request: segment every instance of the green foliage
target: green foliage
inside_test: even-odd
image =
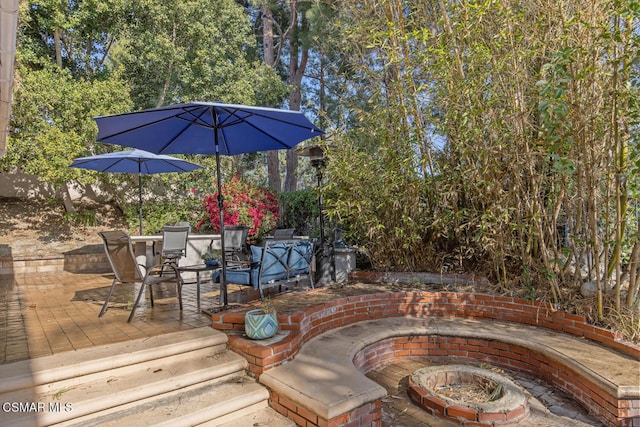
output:
[[[109,51],[122,23],[124,0],[86,0],[79,2],[61,2],[57,0],[28,0],[20,2],[19,18],[18,45],[19,62],[26,68],[36,70],[48,64],[56,63],[59,68],[67,70],[74,80],[89,80],[107,78],[104,66],[108,61]]]
[[[319,237],[319,232],[317,222],[319,213],[318,208],[318,195],[314,190],[308,189],[291,192],[280,193],[278,197],[282,213],[279,220],[278,227],[283,228],[294,228],[298,234]]]
[[[74,80],[69,72],[48,65],[39,70],[29,70],[19,66],[17,71],[21,76],[20,83],[14,91],[14,99],[12,107],[11,133],[7,143],[7,154],[2,160],[3,166],[14,165],[20,166],[25,172],[37,175],[39,179],[56,187],[87,175],[68,167],[75,157],[88,155],[105,150],[101,145],[95,143],[96,127],[93,117],[128,108],[129,104],[126,86],[119,79],[91,82]]]
[[[49,0],[42,2],[26,1],[20,3],[17,62],[17,75],[12,112],[13,116],[7,154],[0,163],[6,169],[15,164],[57,189],[69,184],[93,185],[109,196],[129,214],[132,229],[137,229],[137,178],[126,174],[108,174],[68,168],[73,158],[119,150],[120,147],[95,143],[96,129],[93,117],[188,100],[209,100],[264,105],[280,105],[286,90],[275,70],[261,64],[249,18],[241,6],[230,0],[216,2],[215,7],[205,1],[163,2],[108,0],[64,3]],[[195,156],[195,160],[209,169],[197,175],[190,174],[144,177],[145,229],[158,229],[162,224],[187,215],[188,208],[181,208],[189,188],[210,189],[214,172],[212,157]],[[223,174],[232,175],[236,166],[233,160],[224,159]],[[164,206],[170,196],[176,198],[175,207]]]
[[[343,4],[335,21],[341,37],[328,40],[343,51],[342,74],[347,81],[338,97],[347,110],[333,119],[346,130],[334,138],[336,148],[331,151],[326,196],[327,211],[362,245],[376,268],[403,269],[480,269],[507,289],[515,284],[541,287],[534,294],[562,300],[564,289],[576,289],[587,276],[575,264],[590,252],[592,259],[610,253],[609,265],[624,267],[620,255],[637,236],[626,220],[636,189],[638,110],[638,36],[633,23],[638,14],[621,3],[601,1],[589,7],[573,2],[445,2],[446,11],[436,2],[423,3],[390,1]],[[557,235],[558,224],[569,224],[566,247]]]
[[[75,213],[64,213],[64,221],[74,225],[80,225],[85,227],[89,227],[96,226],[98,222],[95,210],[89,209],[84,209]]]
[[[243,104],[278,105],[285,94],[285,87],[273,69],[262,64],[255,48],[256,42],[251,33],[251,24],[242,7],[232,0],[217,1],[214,6],[206,0],[152,2],[138,0],[127,3],[126,19],[117,48],[112,57],[113,65],[123,67],[124,77],[131,83],[133,100],[138,107],[147,108],[187,101],[218,101]]]
[[[202,254],[201,257],[204,261],[214,260],[218,260],[218,261],[222,259],[222,251],[220,250],[209,250]]]
[[[145,234],[155,234],[161,232],[164,225],[185,221],[194,224],[194,203],[188,199],[179,199],[175,199],[153,200],[143,203],[143,229]],[[139,222],[139,214],[138,205],[132,203],[127,207],[126,214],[126,218],[130,228],[130,232],[134,234],[138,234]]]
[[[568,115],[570,110],[568,101],[569,91],[569,86],[573,79],[568,69],[574,61],[575,49],[571,48],[565,48],[555,53],[551,61],[543,65],[541,71],[543,75],[548,75],[548,78],[535,83],[540,88],[538,108],[540,115],[540,128],[543,134],[541,139],[547,143],[546,151],[551,154],[554,171],[561,173],[572,173],[576,167],[568,157],[573,144],[573,131],[570,118]]]
[[[379,269],[418,270],[431,270],[428,245],[429,235],[424,195],[427,188],[426,183],[415,173],[406,173],[408,159],[401,149],[393,149],[393,143],[401,144],[399,140],[392,139],[388,141],[381,141],[380,148],[375,151],[363,149],[356,142],[349,140],[341,140],[336,143],[337,148],[331,151],[331,161],[329,165],[329,173],[331,177],[324,189],[327,212],[333,220],[343,225],[345,230],[345,239],[350,242],[356,242],[369,256],[375,268]]]

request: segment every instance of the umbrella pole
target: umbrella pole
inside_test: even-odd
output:
[[[220,166],[220,155],[218,149],[217,131],[215,132],[216,138],[215,137],[216,157],[217,184],[218,190],[218,203],[220,219],[221,250],[222,252],[222,273],[220,281],[220,303],[224,309],[228,306],[228,298],[226,280],[226,271],[225,248],[224,218],[223,203]]]
[[[139,235],[143,235],[142,218],[142,174],[143,173],[139,172]]]

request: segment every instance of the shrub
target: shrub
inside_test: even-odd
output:
[[[248,238],[249,242],[257,242],[274,229],[279,218],[279,208],[276,196],[267,189],[246,182],[237,175],[222,186],[224,217],[224,226],[232,226],[243,225],[249,227]],[[220,220],[218,204],[218,192],[203,197],[202,202],[204,206],[204,216],[197,222],[196,229],[210,228],[214,232],[220,232]]]
[[[318,196],[313,190],[309,189],[283,193],[279,194],[279,202],[282,209],[282,214],[279,221],[279,227],[284,228],[294,228],[298,234],[307,235],[318,237]]]

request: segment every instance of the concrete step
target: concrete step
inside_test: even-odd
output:
[[[99,372],[106,371],[147,361],[180,354],[199,349],[210,348],[214,351],[221,351],[226,348],[227,338],[225,334],[213,330],[209,327],[203,327],[147,338],[93,347],[70,352],[59,353],[55,355],[0,365],[0,394],[25,388],[32,388],[38,385],[45,384]]]
[[[96,414],[89,420],[79,419],[69,423],[58,424],[58,426],[109,427],[133,425],[140,426],[195,426],[237,412],[242,413],[246,407],[259,404],[266,404],[268,397],[268,391],[253,379],[244,374],[221,383],[210,382],[167,393],[153,399],[142,400],[119,408],[109,413]]]
[[[241,411],[224,416],[199,425],[199,427],[296,427],[297,425],[294,421],[290,420],[269,407],[266,401],[262,403],[250,406]]]
[[[21,426],[42,426],[49,425],[72,426],[149,425],[193,426],[200,424],[236,420],[236,424],[259,416],[275,420],[281,417],[267,406],[269,395],[268,390],[246,375],[247,360],[226,349],[226,335],[207,327],[150,338],[71,352],[0,366],[0,402],[9,402],[10,406],[0,409],[0,425]],[[292,424],[272,424],[276,426]]]
[[[38,420],[47,425],[61,422],[78,417],[99,412],[167,393],[206,381],[225,381],[244,372],[246,360],[229,351],[213,353],[209,350],[199,350],[185,353],[179,357],[169,357],[70,379],[41,385],[31,389],[25,389],[14,392],[9,396],[0,396],[0,400],[5,401],[12,399],[22,402],[37,402],[43,404],[47,408],[60,402],[71,410],[45,411],[39,414]],[[8,420],[21,425],[29,425],[32,418],[30,413],[11,413]]]

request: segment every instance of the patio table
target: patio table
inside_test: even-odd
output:
[[[213,282],[213,273],[217,270],[221,269],[221,264],[211,265],[203,263],[201,264],[183,266],[179,266],[180,272],[195,272],[196,276],[197,294],[197,302],[198,308],[200,305],[200,297],[201,293],[200,289],[201,283],[200,276],[200,272],[211,271],[212,273],[211,281]]]
[[[163,238],[162,234],[156,235],[134,235],[130,236],[131,241],[134,246],[134,251],[138,264],[147,267],[151,266],[153,263],[153,256],[150,261],[147,256],[147,243],[149,242],[153,243],[162,242]],[[220,247],[220,234],[189,234],[188,238],[188,242],[202,240],[206,240],[210,241],[209,246],[215,249]]]
[[[147,246],[150,241],[153,244],[163,241],[163,234],[155,235],[131,235],[130,239],[133,245],[137,263],[142,266],[141,269],[143,270],[153,265],[155,253],[151,255],[150,260],[147,254]],[[200,273],[204,271],[214,270],[221,267],[212,267],[205,264],[193,264],[195,259],[199,259],[200,254],[196,254],[195,258],[191,256],[193,251],[187,251],[187,258],[179,259],[178,266],[181,272],[191,273],[195,273],[196,277],[198,306],[200,303]],[[220,248],[220,234],[189,234],[188,238],[188,242],[205,240],[210,242],[208,246],[213,249]],[[142,271],[143,275],[147,271]]]

